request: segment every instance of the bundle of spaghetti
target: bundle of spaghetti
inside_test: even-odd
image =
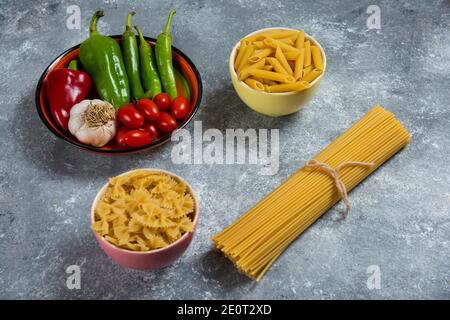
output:
[[[231,260],[239,270],[248,276],[259,281],[274,262],[289,245],[294,240],[323,214],[339,201],[341,197],[336,187],[336,181],[321,170],[309,168],[305,166],[299,170],[233,223],[213,237],[214,246]],[[354,165],[344,167],[339,173],[339,178],[349,192],[352,189],[386,161],[410,142],[410,136],[408,132],[392,113],[385,110],[381,106],[376,106],[350,128],[329,145],[320,153],[314,157],[315,160],[327,164],[334,168],[345,162],[359,162],[372,163],[372,167]]]

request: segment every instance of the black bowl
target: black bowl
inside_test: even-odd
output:
[[[54,121],[50,112],[45,93],[46,78],[49,72],[54,69],[66,67],[71,60],[78,58],[80,43],[62,53],[49,64],[42,74],[37,85],[35,97],[36,105],[39,116],[47,128],[59,138],[84,150],[105,154],[127,154],[139,151],[151,149],[161,145],[170,139],[171,134],[166,134],[159,137],[153,141],[148,145],[136,148],[121,148],[112,141],[105,146],[100,148],[88,145],[78,142],[76,138],[67,131],[62,130]],[[186,118],[178,124],[178,128],[183,128],[192,120],[200,105],[203,91],[201,78],[197,68],[191,60],[179,49],[172,47],[174,67],[182,74],[187,81],[191,95],[191,108],[190,112]],[[145,37],[148,42],[154,47],[157,39]],[[110,36],[120,42],[120,35]]]

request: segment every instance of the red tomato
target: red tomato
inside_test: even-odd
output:
[[[171,112],[174,118],[177,119],[184,119],[187,115],[189,112],[190,108],[190,104],[187,98],[182,96],[178,96],[180,97],[175,98],[172,103],[171,106]]]
[[[140,129],[150,133],[150,134],[152,137],[153,138],[157,138],[158,136],[158,131],[157,126],[153,123],[149,122],[145,122],[143,126]]]
[[[125,137],[127,133],[128,133],[130,129],[124,126],[123,126],[118,129],[118,130],[115,137],[116,144],[121,147],[126,147]]]
[[[158,119],[159,115],[159,109],[158,107],[152,100],[148,99],[139,99],[136,104],[136,108],[143,114],[146,120],[153,121]]]
[[[119,109],[117,113],[117,116],[120,122],[126,126],[130,128],[135,129],[141,127],[144,122],[144,117],[141,112],[136,109],[132,104],[127,104]]]
[[[153,98],[153,100],[156,104],[158,106],[159,110],[166,110],[170,108],[171,103],[170,96],[166,93],[160,93]]]
[[[128,147],[141,147],[150,144],[152,139],[151,135],[147,132],[142,130],[130,130],[125,134],[124,138],[125,142]]]
[[[164,112],[160,112],[160,115],[156,123],[159,130],[163,131],[161,132],[169,133],[176,129],[177,125],[177,123],[175,119],[168,113],[163,111]]]

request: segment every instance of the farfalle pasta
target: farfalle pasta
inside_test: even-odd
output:
[[[92,229],[110,243],[121,248],[134,251],[146,251],[163,248],[177,240],[185,233],[193,231],[193,218],[195,207],[194,199],[188,190],[186,184],[165,173],[141,170],[132,172],[126,175],[118,176],[110,179],[107,189],[95,208],[95,215]]]

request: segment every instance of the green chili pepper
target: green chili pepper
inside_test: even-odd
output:
[[[130,86],[131,96],[136,100],[138,100],[144,96],[144,91],[141,83],[140,76],[139,57],[139,53],[138,49],[137,42],[134,32],[131,25],[132,19],[136,12],[131,12],[127,15],[126,22],[126,29],[122,36],[122,44],[121,42],[123,56],[126,70]]]
[[[67,68],[73,70],[79,70],[78,60],[74,59],[76,60],[71,60]]]
[[[119,44],[113,39],[107,36],[101,35],[97,32],[97,22],[104,14],[102,10],[95,12],[90,23],[90,36],[80,45],[79,57],[83,66],[92,78],[96,87],[98,93],[102,99],[108,101],[113,104],[116,109],[130,102],[130,96],[128,80]]]
[[[141,75],[142,83],[146,91],[145,95],[151,98],[162,92],[161,82],[159,76],[154,54],[152,48],[148,42],[144,39],[141,29],[137,26],[135,26],[139,36],[140,42],[139,47],[139,51],[141,71]]]
[[[170,25],[172,18],[175,13],[175,10],[170,10],[166,25],[164,31],[158,36],[156,44],[156,59],[161,80],[164,90],[169,95],[172,100],[177,97],[177,92],[176,83],[172,61],[172,50],[170,30]]]

